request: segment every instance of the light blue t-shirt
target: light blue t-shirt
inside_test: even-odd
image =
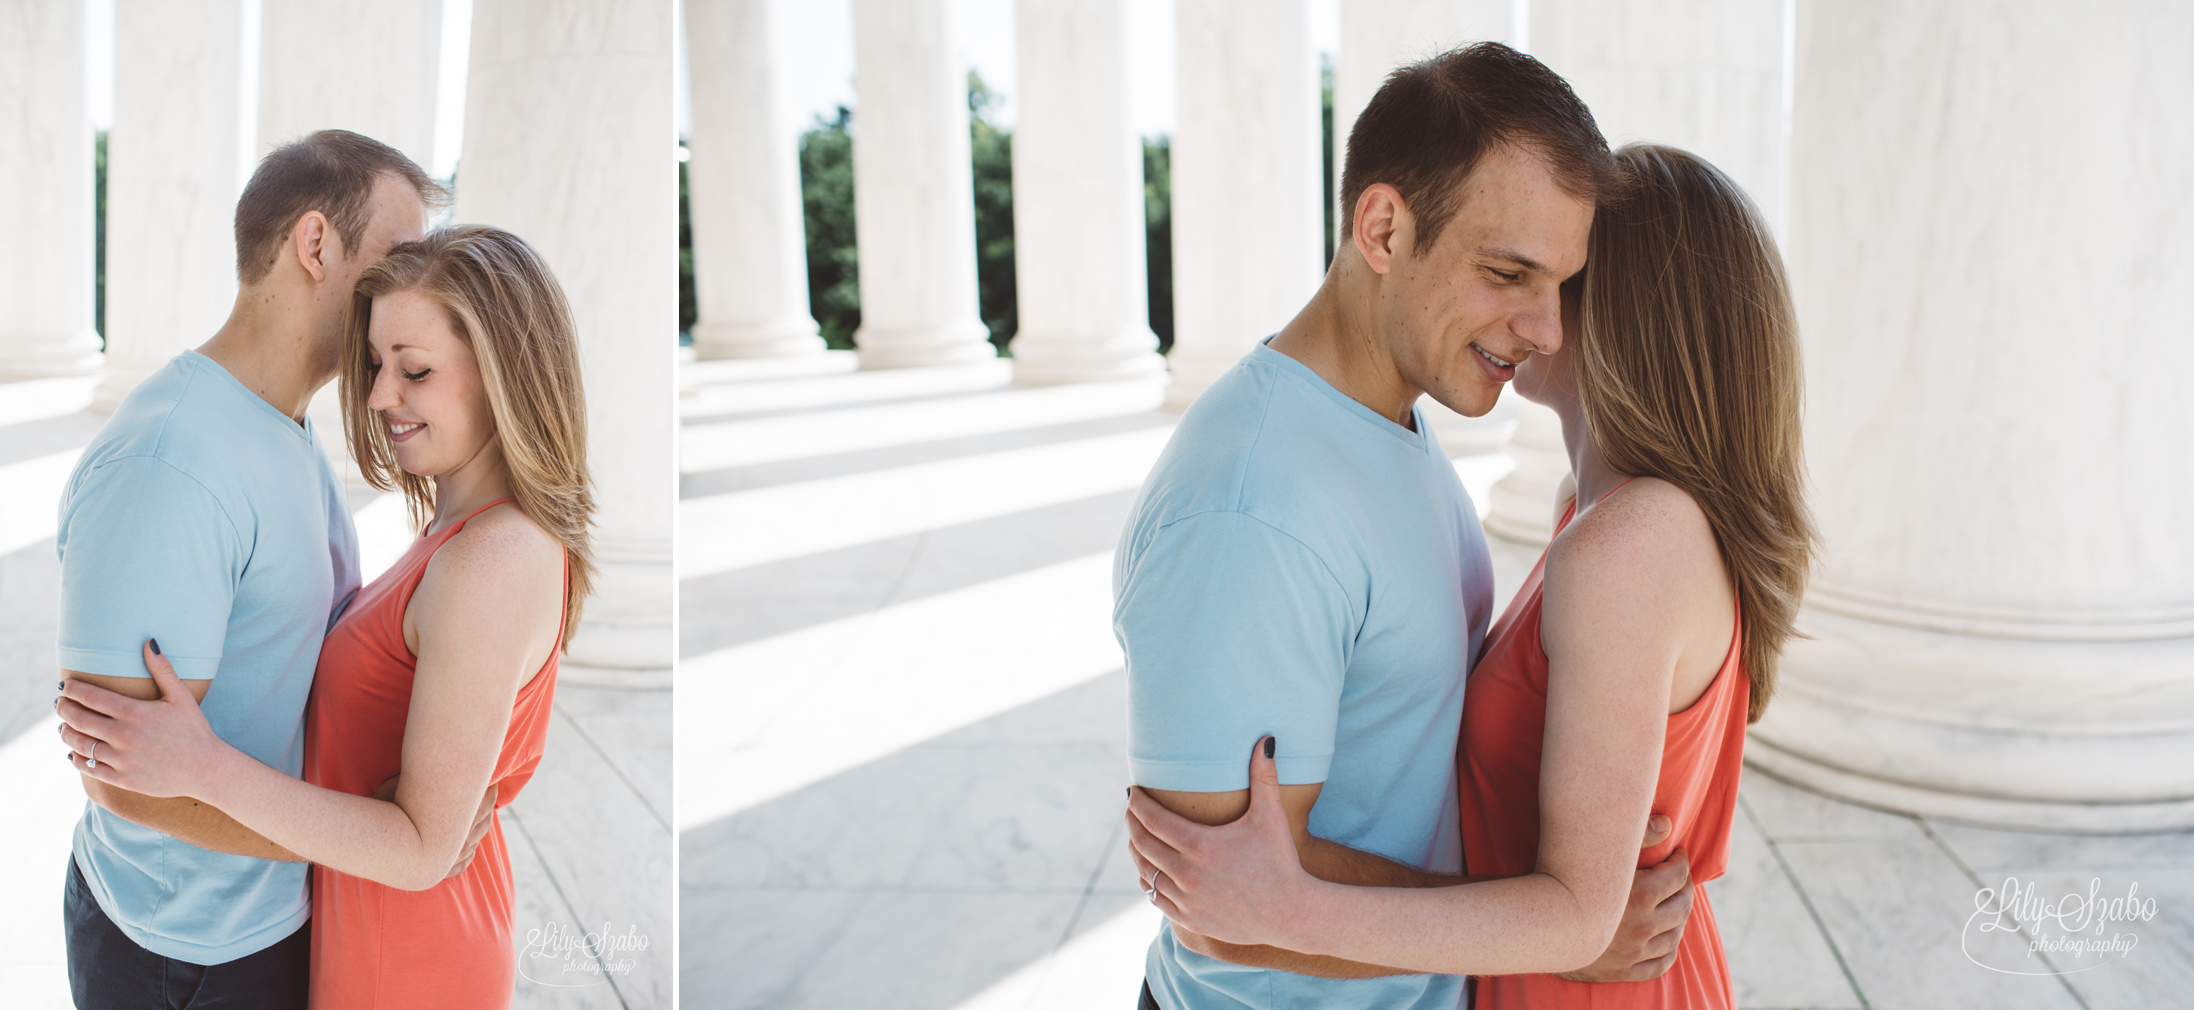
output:
[[[1317,836],[1432,872],[1461,872],[1455,759],[1465,679],[1488,624],[1493,574],[1477,516],[1451,464],[1417,414],[1412,432],[1351,399],[1294,359],[1260,344],[1191,405],[1138,497],[1115,561],[1115,631],[1126,655],[1129,690],[1129,756],[1133,781],[1147,787],[1209,793],[1247,788],[1249,753],[1260,736],[1276,735],[1279,778],[1286,784],[1325,783],[1308,824]],[[1463,977],[1425,974],[1358,980],[1325,979],[1225,963],[1182,948],[1168,924],[1150,948],[1145,971],[1154,995],[1166,1010],[1265,1008],[1456,1008],[1464,1002]]]
[[[213,680],[201,706],[215,734],[245,753],[294,777],[302,772],[304,711],[324,634],[359,583],[358,548],[340,484],[311,427],[283,415],[213,360],[186,350],[130,392],[84,452],[61,499],[57,545],[62,571],[58,660],[63,668],[101,675],[148,677],[139,649],[148,637],[157,639],[181,678]],[[73,840],[74,855],[98,904],[125,934],[149,951],[191,963],[218,964],[256,952],[290,935],[310,917],[307,865],[214,853],[120,818],[89,801]]]

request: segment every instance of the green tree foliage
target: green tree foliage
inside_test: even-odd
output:
[[[690,343],[690,332],[697,319],[697,304],[694,284],[687,161],[681,159],[678,165],[678,184],[679,292],[679,318],[678,327],[682,343]],[[684,152],[685,148],[682,142],[679,149]]]
[[[817,119],[815,126],[801,136],[799,152],[811,312],[830,348],[850,349],[861,319],[856,238],[850,109],[840,106],[833,120]]]
[[[819,119],[800,139],[800,163],[811,310],[831,348],[850,349],[861,320],[852,161],[853,116],[842,106],[832,120]],[[992,120],[1001,99],[972,72],[968,78],[980,313],[995,343],[1004,352],[1018,327],[1011,169],[1011,134]],[[1170,348],[1172,333],[1169,140],[1162,136],[1144,141],[1145,209],[1150,292],[1150,322],[1164,349]]]
[[[1011,132],[999,128],[991,117],[1003,99],[988,88],[977,73],[970,71],[967,80],[971,127],[971,147],[980,314],[990,333],[990,341],[1004,353],[1017,329],[1017,294],[1015,268],[1011,163]]]
[[[1170,352],[1173,341],[1173,301],[1170,226],[1170,137],[1161,135],[1142,142],[1145,206],[1147,279],[1150,328],[1158,336],[1160,353]]]
[[[95,328],[101,335],[102,351],[105,347],[104,327],[107,199],[107,165],[108,131],[97,131],[95,144]]]
[[[1330,264],[1335,253],[1337,199],[1335,195],[1336,149],[1334,114],[1334,79],[1332,62],[1330,54],[1320,53],[1321,70],[1322,180],[1321,202],[1324,208],[1324,262]]]

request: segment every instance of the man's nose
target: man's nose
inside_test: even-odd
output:
[[[1561,299],[1558,289],[1553,289],[1535,298],[1512,318],[1511,327],[1516,334],[1528,342],[1541,354],[1554,354],[1560,350],[1563,342],[1563,327]]]

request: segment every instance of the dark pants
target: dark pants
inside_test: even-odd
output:
[[[65,893],[64,906],[68,975],[76,1010],[303,1010],[307,1006],[310,939],[310,922],[269,948],[211,967],[169,958],[144,949],[122,932],[99,906],[72,857]]]
[[[1146,979],[1143,985],[1138,1003],[1137,1010],[1163,1010],[1156,1001]]]

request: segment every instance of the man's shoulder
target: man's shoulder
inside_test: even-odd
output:
[[[252,432],[234,421],[232,404],[187,357],[176,358],[131,389],[83,451],[68,487],[70,502],[83,492],[127,493],[120,485],[148,482],[171,484],[177,489],[199,488],[226,509],[240,491],[237,479],[251,457]]]

